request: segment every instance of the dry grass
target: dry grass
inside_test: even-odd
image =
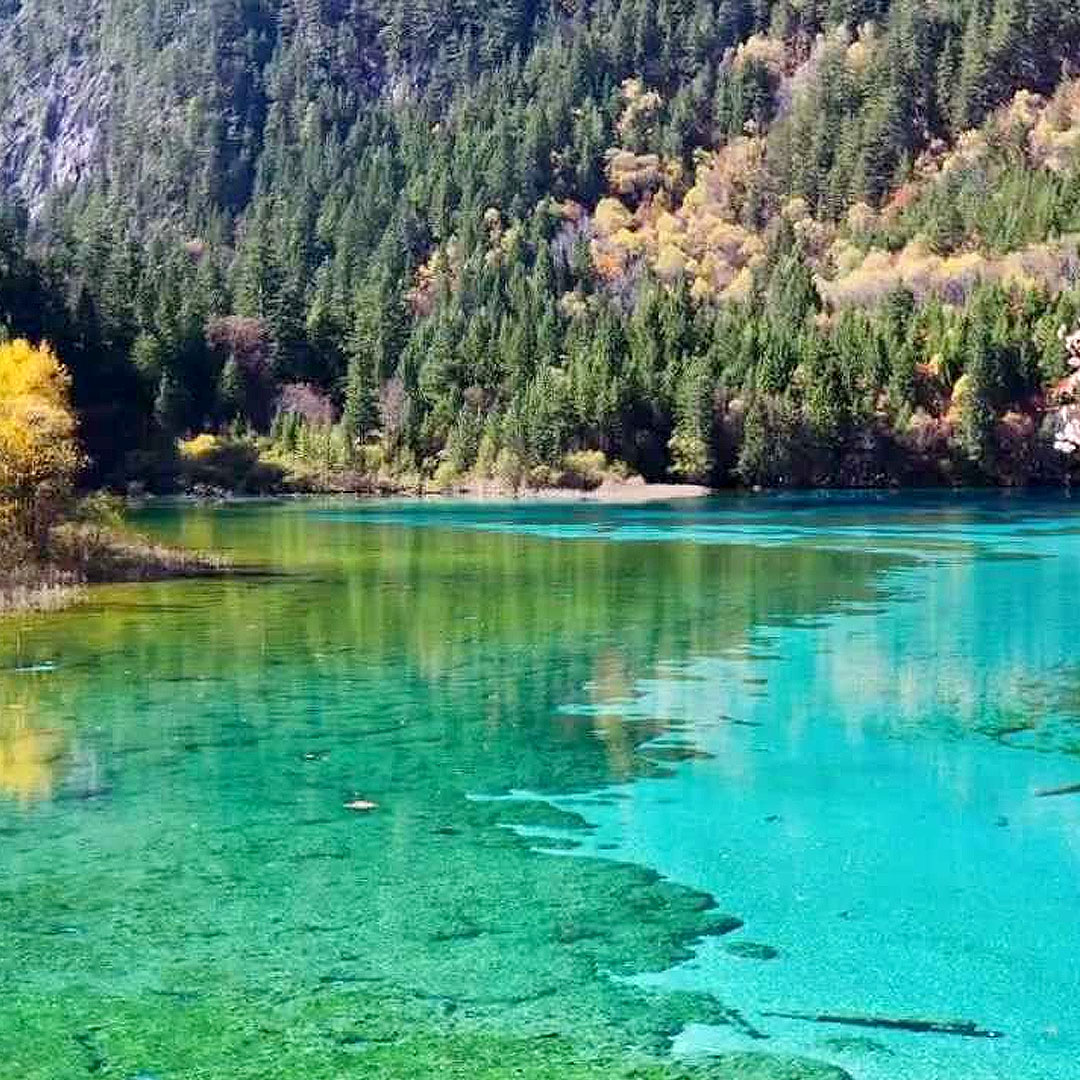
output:
[[[64,609],[80,599],[84,591],[77,576],[54,567],[26,564],[14,570],[0,571],[0,615],[21,612],[51,612]]]
[[[18,546],[8,547],[7,566],[0,566],[0,614],[51,612],[69,607],[84,597],[87,584],[159,580],[220,574],[230,569],[227,561],[218,557],[154,543],[140,536],[107,526],[68,523],[56,527],[51,534],[46,558],[35,558],[18,552]]]
[[[224,572],[230,568],[227,561],[219,557],[195,551],[158,544],[138,535],[111,527],[88,524],[64,524],[55,529],[51,538],[52,559],[57,566],[91,583],[162,580],[170,578],[212,575]]]

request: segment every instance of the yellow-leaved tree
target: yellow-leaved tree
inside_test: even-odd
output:
[[[22,338],[0,344],[0,513],[7,528],[15,533],[13,538],[29,542],[40,552],[47,540],[49,531],[71,494],[76,476],[83,460],[76,434],[76,419],[70,404],[70,377],[47,342],[36,346]]]

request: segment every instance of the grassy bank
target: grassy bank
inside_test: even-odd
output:
[[[0,615],[21,612],[46,612],[64,609],[80,599],[83,592],[82,583],[79,578],[56,567],[37,563],[31,563],[0,571]]]
[[[6,544],[4,563],[0,568],[0,615],[31,612],[50,612],[67,608],[84,597],[87,585],[134,581],[148,581],[219,574],[228,570],[228,563],[218,556],[157,544],[116,524],[71,521],[55,526],[40,551],[16,542]]]

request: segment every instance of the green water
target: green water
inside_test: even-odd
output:
[[[713,1068],[717,1075],[914,1077],[1065,1078],[1076,1054],[1080,797],[1035,798],[1033,790],[1080,781],[1080,667],[1074,661],[1080,534],[1066,500],[889,498],[727,499],[648,507],[355,503],[153,508],[139,524],[160,537],[227,552],[258,572],[226,580],[101,589],[72,613],[0,624],[0,1077],[616,1076]],[[948,1015],[1005,1031],[1001,1041],[887,1034],[765,1018],[774,1011]],[[755,959],[745,942],[776,948],[775,960]],[[355,798],[378,804],[370,814],[345,808]]]

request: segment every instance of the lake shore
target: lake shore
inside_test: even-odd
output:
[[[704,485],[684,483],[650,482],[639,479],[608,479],[599,484],[587,487],[560,486],[514,487],[496,482],[471,482],[445,486],[437,486],[422,482],[415,483],[373,480],[351,483],[314,484],[252,493],[243,493],[221,488],[195,488],[175,494],[151,494],[133,497],[135,503],[158,500],[211,503],[237,503],[278,499],[299,500],[333,497],[367,499],[389,498],[492,502],[581,502],[623,505],[696,499],[718,494],[718,490]]]
[[[39,559],[28,559],[0,572],[0,617],[7,615],[51,612],[66,609],[82,599],[88,585],[156,581],[180,578],[215,576],[229,572],[231,564],[221,556],[160,544],[122,529],[64,524],[55,529],[47,552]]]
[[[435,497],[498,502],[502,501],[581,502],[629,505],[657,501],[669,501],[702,498],[714,494],[714,490],[703,485],[670,483],[655,483],[629,480],[625,481],[606,481],[593,488],[556,487],[509,489],[495,485],[468,485],[456,490],[412,493],[420,497]]]

